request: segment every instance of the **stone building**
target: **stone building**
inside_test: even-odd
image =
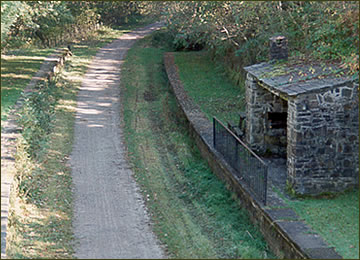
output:
[[[247,104],[246,119],[246,131],[245,138],[250,147],[262,155],[274,155],[285,157],[287,161],[287,183],[296,193],[315,195],[325,192],[338,192],[357,186],[359,181],[359,99],[358,95],[359,83],[358,76],[349,76],[340,67],[333,64],[305,64],[301,62],[289,61],[272,61],[249,66],[244,68],[247,73],[246,88],[246,100]]]

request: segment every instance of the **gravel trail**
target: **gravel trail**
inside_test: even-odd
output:
[[[120,90],[119,85],[121,78],[120,69],[127,51],[136,40],[159,28],[162,24],[156,23],[123,35],[118,39],[99,50],[95,58],[89,66],[78,95],[76,119],[75,124],[75,139],[70,161],[72,169],[74,188],[74,211],[75,257],[82,258],[102,259],[119,258],[165,258],[164,253],[156,238],[152,232],[149,220],[141,195],[125,157],[125,150],[123,142],[123,134],[120,124]]]

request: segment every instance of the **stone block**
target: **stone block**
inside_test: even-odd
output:
[[[298,220],[299,220],[299,218],[295,212],[292,209],[288,208],[274,208],[264,211],[270,216],[273,221],[287,220],[288,221],[293,220],[291,221]]]
[[[356,172],[354,170],[350,169],[343,169],[342,172],[341,176],[346,177],[351,177],[355,176]]]
[[[342,258],[332,247],[330,248],[326,248],[323,247],[319,248],[309,248],[305,250],[305,251],[310,259],[342,259]]]
[[[341,90],[341,93],[342,97],[350,98],[352,94],[353,90],[352,92],[352,89],[344,88]]]

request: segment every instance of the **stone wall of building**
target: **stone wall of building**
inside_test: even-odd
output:
[[[357,186],[359,182],[359,119],[358,82],[350,81],[338,86],[334,86],[291,96],[286,96],[286,100],[274,94],[263,84],[259,83],[254,76],[248,73],[246,83],[247,116],[246,121],[246,141],[250,147],[260,155],[273,154],[287,157],[288,179],[289,186],[297,193],[315,195],[325,192],[338,192]],[[287,129],[269,129],[269,123],[267,119],[268,112],[287,112]]]
[[[287,136],[286,127],[278,129],[270,128],[270,123],[267,119],[267,113],[272,112],[285,112],[286,114],[288,108],[287,101],[272,93],[257,84],[256,80],[252,75],[248,74],[246,82],[246,101],[247,105],[246,124],[246,140],[252,149],[261,155],[268,154],[278,155],[286,157]]]
[[[358,185],[359,177],[359,117],[358,94],[358,84],[351,82],[344,85],[319,93],[312,93],[296,96],[288,99],[288,146],[287,150],[288,164],[288,179],[289,183],[295,191],[300,194],[311,194],[315,195],[324,192],[333,192],[342,191]]]
[[[264,131],[263,126],[264,124],[263,117],[257,116],[255,115],[260,115],[264,113],[263,105],[265,102],[265,97],[269,92],[259,87],[256,80],[252,75],[248,73],[245,84],[246,89],[245,96],[247,106],[246,109],[246,142],[249,144],[250,148],[260,153],[265,153],[264,138],[263,139]]]

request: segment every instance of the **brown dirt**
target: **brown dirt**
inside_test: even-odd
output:
[[[74,187],[74,230],[76,242],[75,249],[75,257],[83,258],[164,258],[164,252],[153,234],[145,206],[132,172],[126,159],[125,149],[123,141],[123,132],[121,128],[120,101],[120,69],[127,51],[137,39],[141,38],[160,27],[160,24],[154,24],[124,35],[110,44],[102,48],[91,63],[83,81],[78,97],[74,144],[70,162],[72,167]]]

